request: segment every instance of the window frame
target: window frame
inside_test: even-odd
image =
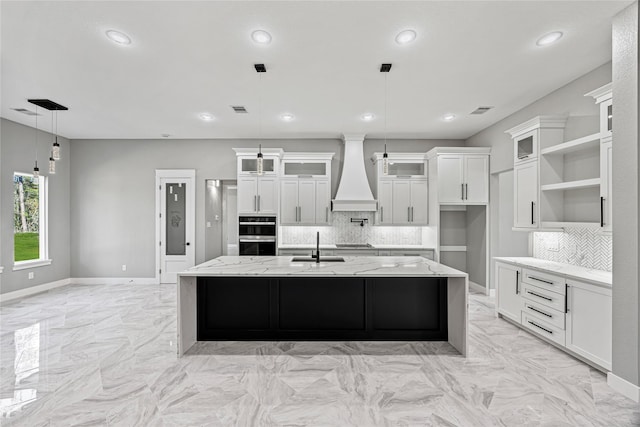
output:
[[[48,196],[48,177],[41,175],[38,178],[39,204],[39,258],[30,260],[15,261],[15,239],[13,247],[13,271],[15,271],[44,266],[51,265],[52,261],[49,257],[49,250],[48,227],[49,223]],[[16,175],[34,178],[33,174],[15,171],[11,177],[15,177]],[[15,230],[13,234],[15,237]]]

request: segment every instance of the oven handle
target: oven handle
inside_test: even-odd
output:
[[[274,222],[239,222],[239,225],[276,225],[276,223]]]
[[[239,242],[242,243],[275,243],[276,241],[276,239],[274,238],[272,239],[239,239]]]

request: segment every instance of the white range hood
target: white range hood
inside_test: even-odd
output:
[[[332,211],[377,211],[377,202],[374,198],[369,185],[365,169],[364,155],[363,150],[364,134],[344,134],[343,138],[345,145],[345,152],[342,173],[335,199],[332,200]]]

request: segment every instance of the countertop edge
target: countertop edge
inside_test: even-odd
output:
[[[545,268],[527,261],[531,259],[537,259],[532,257],[492,257],[496,261],[529,268],[552,274],[561,275],[573,280],[585,281],[593,285],[611,289],[612,287],[612,283],[603,281],[597,278],[590,277],[586,275],[579,275],[569,272]],[[585,267],[582,267],[569,264],[552,261],[540,260],[541,261],[555,264],[569,269],[574,268],[583,269],[605,273],[611,273],[603,270],[589,269]]]

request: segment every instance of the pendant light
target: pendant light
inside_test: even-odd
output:
[[[384,137],[385,145],[384,143],[383,164],[383,175],[387,176],[389,173],[389,162],[387,150],[387,76],[391,68],[391,64],[382,64],[379,72],[385,73],[384,88]]]
[[[34,178],[39,178],[39,177],[38,158],[38,108],[36,105],[35,114],[35,165],[33,170],[33,174]]]
[[[55,139],[53,144],[52,153],[52,158],[57,161],[61,159],[60,154],[60,146],[58,142],[58,137],[57,133],[58,127],[58,117],[57,115],[58,113],[56,109],[55,114]]]
[[[259,77],[259,88],[258,92],[259,98],[258,112],[259,120],[259,142],[261,142],[262,137],[262,126],[261,103],[262,85],[261,81],[262,79],[261,74],[266,72],[266,67],[262,64],[254,64],[254,67]],[[264,159],[263,155],[261,151],[261,143],[259,145],[259,150],[257,156],[257,175],[263,175],[264,171]]]

